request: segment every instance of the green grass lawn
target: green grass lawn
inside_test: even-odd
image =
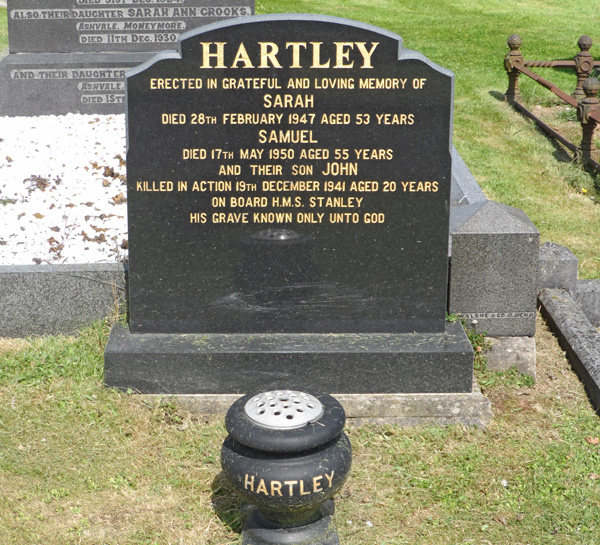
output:
[[[0,8],[0,53],[6,48],[8,47],[8,39],[7,18],[7,12],[6,8]]]
[[[220,473],[219,450],[226,433],[221,418],[204,418],[189,414],[172,403],[160,405],[102,387],[103,353],[109,326],[97,325],[77,336],[27,340],[0,340],[0,542],[10,544],[83,545],[241,544],[240,529],[244,508],[224,483]],[[580,384],[542,320],[538,320],[538,379],[536,384],[515,372],[500,374],[478,370],[479,379],[492,403],[495,417],[487,429],[421,427],[365,426],[348,430],[354,452],[352,475],[336,500],[336,522],[344,545],[388,544],[433,545],[483,544],[504,545],[598,545],[600,534],[600,426]]]
[[[103,352],[109,325],[97,324],[77,336],[22,340],[0,339],[0,543],[59,545],[144,545],[241,543],[242,507],[220,477],[219,448],[225,434],[221,418],[197,418],[169,402],[161,405],[103,388]],[[349,430],[355,454],[352,475],[336,502],[336,518],[342,543],[349,545],[484,545],[597,545],[600,541],[600,422],[558,345],[541,320],[537,320],[538,378],[535,385],[516,373],[495,374],[478,369],[479,379],[493,404],[495,419],[487,429],[369,426]],[[377,25],[401,34],[407,47],[418,50],[456,74],[454,142],[489,198],[523,209],[542,232],[542,239],[566,245],[580,258],[580,276],[600,278],[599,207],[591,198],[599,188],[597,180],[575,165],[531,124],[500,100],[508,82],[502,64],[508,34],[521,33],[525,58],[570,58],[575,54],[577,37],[585,33],[600,42],[600,19],[594,2],[545,0],[415,1],[368,0],[333,1],[258,1],[257,13],[304,12],[340,15]],[[554,104],[546,91],[524,81],[523,89],[528,101]],[[543,73],[569,91],[575,82],[568,72],[548,71]],[[6,10],[0,9],[0,50],[6,45]]]
[[[418,50],[437,63],[453,71],[455,76],[454,144],[489,198],[524,210],[541,232],[542,242],[549,240],[566,246],[579,257],[581,278],[600,278],[600,208],[597,204],[599,185],[598,177],[586,173],[559,148],[539,132],[533,124],[514,111],[500,100],[507,87],[507,77],[503,67],[503,59],[507,50],[506,41],[510,34],[517,33],[522,36],[524,57],[528,59],[571,59],[578,50],[576,43],[580,35],[587,34],[600,45],[600,18],[593,3],[578,0],[570,1],[467,0],[460,2],[449,0],[380,0],[339,2],[331,0],[258,1],[256,10],[264,13],[287,12],[306,12],[340,16],[364,21],[395,32],[403,37],[405,47]],[[541,69],[542,74],[570,93],[576,84],[572,72]],[[531,81],[522,81],[523,93],[528,100],[553,103],[552,94]]]

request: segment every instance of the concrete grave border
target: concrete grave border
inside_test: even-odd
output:
[[[539,301],[542,314],[552,331],[557,337],[572,367],[586,388],[590,400],[595,410],[600,413],[600,280],[578,280],[577,275],[578,260],[567,248],[553,243],[547,243],[540,248]]]

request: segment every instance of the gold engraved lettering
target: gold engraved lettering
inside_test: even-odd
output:
[[[271,197],[271,207],[295,207],[297,208],[302,207],[302,201],[301,197],[297,196],[292,200],[292,197]]]
[[[369,224],[380,224],[385,222],[385,214],[381,213],[365,213],[364,216],[364,223]]]
[[[322,69],[329,68],[330,64],[330,59],[325,63],[321,62],[321,46],[324,42],[311,42],[313,50],[313,62],[310,68],[317,69]]]
[[[333,61],[323,50],[331,50],[332,45],[335,49],[333,69],[348,69],[353,68],[356,60],[352,57],[362,58],[361,69],[373,69],[372,56],[380,42],[371,42],[368,48],[366,42],[331,42],[324,47],[324,42],[286,42],[285,49],[291,49],[292,54],[289,67],[294,69],[303,68],[302,52],[310,47],[311,51],[308,55],[312,61],[310,68],[317,69],[326,69],[331,67]],[[240,42],[231,64],[229,68],[254,68],[258,64],[258,68],[267,69],[273,68],[280,69],[282,65],[278,57],[279,47],[275,42],[257,42],[259,46],[259,58],[253,62],[244,43]],[[200,69],[220,69],[227,68],[225,64],[225,48],[229,44],[226,42],[201,42],[202,48]],[[356,50],[360,56],[353,54]]]
[[[220,165],[218,173],[220,175],[240,175],[241,173],[241,166],[239,165]]]
[[[271,42],[259,42],[260,48],[260,53],[261,63],[259,64],[259,68],[282,68],[276,56],[280,48],[275,43]]]
[[[346,187],[346,182],[344,181],[339,181],[335,182],[330,180],[331,181],[325,181],[324,184],[324,192],[339,191],[345,191]]]
[[[240,149],[240,159],[261,159],[264,151],[264,149]]]
[[[145,181],[136,181],[136,190],[146,192],[168,192],[173,191],[173,181],[151,181],[153,182]]]
[[[292,63],[289,68],[302,68],[302,65],[300,63],[300,48],[306,49],[307,45],[306,42],[287,42],[286,45],[286,49],[292,48]]]
[[[263,104],[265,108],[314,108],[314,95],[310,94],[300,94],[296,95],[288,94],[277,94],[273,95],[269,94],[265,94],[263,98]]]
[[[170,113],[172,114],[166,113],[161,114],[161,120],[162,124],[177,124],[182,125],[186,124],[186,114]]]
[[[288,80],[287,87],[289,89],[310,89],[310,78],[291,78]],[[291,67],[294,68],[294,66]]]
[[[355,89],[355,82],[354,78],[321,78],[319,79],[315,79],[314,84],[316,89]]]
[[[293,488],[294,490],[294,485],[298,484],[298,481],[296,480],[290,481],[284,481],[284,484],[289,486],[289,496],[293,496],[294,495]]]
[[[306,181],[301,180],[297,181],[262,181],[262,190],[266,192],[268,191],[273,192],[299,191],[314,192],[318,192],[320,187],[320,181]]]
[[[202,224],[206,223],[207,218],[206,213],[190,213],[190,223],[202,223]]]
[[[235,124],[239,125],[246,124],[250,125],[265,124],[281,124],[284,113],[224,113],[222,116],[222,124]]]
[[[318,140],[314,136],[312,130],[297,130],[291,129],[289,130],[261,130],[258,132],[259,138],[259,143],[263,144],[266,143],[292,143],[296,144],[301,143],[318,143]]]
[[[413,125],[415,120],[414,118],[414,114],[376,114],[378,124],[383,125]]]
[[[184,160],[193,159],[199,160],[206,159],[207,155],[206,149],[194,148],[188,149],[184,148],[182,151],[182,157]]]
[[[406,84],[407,78],[361,78],[359,82],[359,89],[383,89],[387,90],[394,89],[404,89]]]
[[[221,212],[217,213],[212,213],[212,223],[215,224],[226,223],[230,224],[233,223],[235,224],[240,223],[245,224],[249,223],[248,213],[226,213]]]
[[[263,89],[283,89],[277,78],[249,78],[224,78],[222,81],[222,88],[235,90],[238,89],[250,89],[254,90]]]
[[[326,169],[322,171],[322,175],[331,176],[356,175],[358,168],[358,163],[340,163],[335,162],[326,164]]]
[[[202,63],[200,66],[201,69],[206,68],[226,68],[224,61],[224,48],[227,42],[202,42]],[[211,65],[211,59],[216,59],[215,67]],[[216,46],[216,51],[211,52],[211,45]]]
[[[350,187],[350,191],[363,192],[374,192],[378,191],[379,185],[378,181],[352,181]]]
[[[251,61],[243,42],[241,42],[239,47],[234,60],[232,64],[232,68],[239,68],[236,66],[239,62],[243,62],[244,64],[243,68],[255,68]]]
[[[334,224],[339,223],[359,223],[360,217],[358,213],[351,213],[345,212],[347,213],[329,213],[329,219],[330,223]]]
[[[237,208],[254,207],[268,207],[268,200],[266,196],[261,197],[257,196],[251,197],[245,197],[230,197],[230,207],[232,208],[239,207]]]
[[[303,176],[312,175],[314,170],[314,166],[312,165],[292,165],[292,175],[297,176]]]
[[[195,180],[192,186],[192,191],[198,191],[202,192],[213,191],[224,192],[232,190],[232,181],[203,181],[205,180],[199,182]]]
[[[150,78],[150,89],[171,90],[185,90],[187,89],[192,90],[203,89],[203,80],[200,78]]]
[[[309,207],[314,208],[314,207],[339,208],[360,208],[364,197],[329,197],[313,196],[309,198]]]
[[[404,192],[437,192],[439,188],[437,181],[409,181],[407,182],[400,182]]]
[[[251,164],[250,167],[252,175],[259,176],[267,176],[282,175],[282,165],[257,165]]]
[[[303,480],[293,480],[283,481],[275,480],[269,481],[261,477],[255,489],[255,475],[245,474],[244,481],[244,488],[257,494],[261,493],[268,496],[278,496],[282,497],[285,495],[292,497],[297,494],[302,495],[308,495],[323,492],[324,488],[323,478],[327,480],[329,488],[332,488],[333,482],[334,470],[331,474],[317,475],[307,482]],[[305,223],[309,222],[307,217],[315,214],[305,214],[307,221],[302,221]]]
[[[270,491],[271,489],[270,495],[274,497],[276,492],[279,496],[282,496],[281,490],[282,484],[280,481],[277,481],[273,480],[272,482],[271,480],[271,484]]]
[[[266,213],[262,212],[263,213],[254,213],[252,217],[252,221],[257,224],[266,223],[270,224],[275,223],[292,223],[293,219],[292,213],[285,212],[279,213],[270,212]]]
[[[264,479],[260,479],[259,483],[256,490],[256,493],[262,493],[268,496],[269,494],[266,487]]]
[[[329,149],[310,148],[306,149],[302,149],[300,153],[300,159],[323,160],[329,159],[330,153]]]
[[[323,218],[325,213],[298,213],[296,216],[296,222],[298,223],[317,224],[322,223]]]
[[[372,42],[371,50],[367,50],[366,46],[366,42],[356,42],[356,46],[363,57],[363,66],[360,68],[371,69],[373,68],[371,61],[371,58],[376,48],[379,44],[379,42]]]
[[[389,160],[393,159],[394,154],[393,149],[355,149],[356,159],[363,160]]]
[[[350,55],[350,51],[354,46],[354,42],[334,42],[336,46],[336,63],[334,68],[352,68],[354,65],[354,61],[348,62]]]
[[[321,124],[340,125],[346,125],[350,124],[351,120],[350,114],[342,114],[340,113],[336,114],[334,113],[328,114],[324,113],[321,118]]]

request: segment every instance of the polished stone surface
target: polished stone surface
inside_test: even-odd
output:
[[[217,394],[242,393],[254,390],[285,389],[345,393],[464,393],[472,390],[472,348],[460,324],[449,324],[445,333],[380,334],[133,334],[119,323],[113,329],[105,354],[105,380],[107,385],[140,393]]]
[[[255,18],[210,26],[187,35],[181,45],[182,56],[165,53],[128,75],[128,184],[130,272],[130,325],[132,333],[356,333],[443,332],[447,297],[448,245],[451,157],[452,75],[417,53],[401,47],[401,38],[381,29],[342,19],[294,15]],[[308,184],[289,191],[286,181]]]

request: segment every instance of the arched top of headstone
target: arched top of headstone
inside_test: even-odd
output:
[[[287,14],[259,15],[225,20],[205,25],[181,34],[179,38],[178,51],[166,50],[159,53],[145,63],[129,71],[129,76],[139,73],[160,60],[181,58],[185,56],[194,52],[194,43],[213,33],[226,32],[232,36],[239,32],[246,34],[255,33],[260,37],[259,27],[268,28],[276,28],[283,25],[296,27],[296,32],[302,36],[296,43],[308,41],[305,38],[307,31],[319,32],[319,27],[323,25],[340,28],[345,27],[347,31],[366,35],[371,34],[373,39],[385,40],[392,43],[397,44],[398,53],[397,60],[417,59],[427,64],[437,71],[453,78],[453,72],[438,65],[419,52],[404,47],[402,37],[394,32],[366,23],[340,17],[310,14],[291,13]],[[312,52],[291,47],[287,53],[287,57],[310,54]],[[293,42],[293,32],[286,41]],[[270,41],[268,36],[262,36],[263,41]],[[287,52],[278,52],[284,57]],[[368,49],[365,55],[369,53]]]

